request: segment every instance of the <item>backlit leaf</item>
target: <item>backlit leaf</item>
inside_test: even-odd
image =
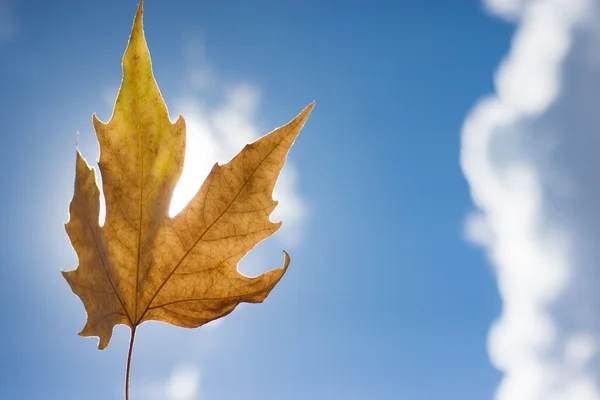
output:
[[[169,119],[167,108],[153,76],[151,62],[142,27],[143,4],[140,4],[123,62],[124,76],[111,120],[104,123],[92,117],[100,145],[99,165],[106,202],[106,219],[103,226],[99,225],[100,193],[93,171],[78,151],[74,194],[70,207],[70,217],[66,229],[79,259],[78,269],[62,273],[72,289],[82,300],[89,317],[80,335],[100,337],[99,349],[108,346],[115,324],[124,324],[134,329],[144,321],[157,320],[188,328],[197,327],[228,314],[241,302],[262,302],[285,273],[290,259],[286,252],[282,267],[253,278],[242,275],[237,269],[239,260],[257,244],[278,230],[281,223],[270,222],[270,215],[277,203],[272,198],[273,189],[290,148],[312,109],[313,103],[289,123],[246,146],[226,165],[215,164],[203,185],[187,206],[176,217],[170,218],[168,212],[173,192],[182,172],[185,147],[185,122],[181,115],[174,124]]]

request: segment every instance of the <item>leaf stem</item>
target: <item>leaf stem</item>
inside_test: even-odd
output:
[[[136,330],[137,326],[134,326],[131,331],[131,337],[129,347],[127,363],[126,371],[125,392],[125,400],[129,400],[130,373],[133,348]]]

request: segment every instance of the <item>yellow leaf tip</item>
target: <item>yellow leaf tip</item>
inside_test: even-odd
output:
[[[140,0],[136,14],[135,20],[138,21],[139,18],[141,24],[143,13],[144,0]]]
[[[99,119],[96,113],[93,113],[92,117],[92,121],[95,128],[97,130],[106,125],[105,123],[100,120]]]
[[[313,101],[308,105],[298,114],[294,120],[294,121],[298,121],[300,124],[300,129],[302,128],[312,111],[316,103]]]
[[[286,269],[287,269],[290,263],[291,259],[288,253],[284,250],[281,251],[284,253],[284,263],[283,268]]]
[[[99,338],[98,345],[98,350],[105,350],[108,345],[110,341],[110,336],[107,338],[103,336],[99,336],[97,333],[93,332],[90,326],[88,321],[84,327],[78,334],[78,336],[83,337],[97,337]]]
[[[145,1],[141,0],[138,6],[138,7],[134,21],[134,25],[132,31],[132,37],[138,32],[140,32],[143,36],[143,19],[144,7],[143,9],[144,2]]]
[[[87,161],[83,156],[81,152],[77,148],[76,157],[76,170],[77,172],[80,168],[84,168],[91,171],[92,167],[87,163]]]
[[[124,70],[126,70],[125,65],[125,60],[138,56],[143,53],[148,53],[147,46],[145,42],[143,26],[143,1],[140,1],[134,20],[128,45],[123,58],[123,62]]]
[[[183,117],[180,113],[174,125],[178,126],[180,130],[181,129],[186,129],[186,122],[184,117]]]
[[[79,336],[84,337],[88,337],[90,336],[90,332],[88,332],[89,328],[87,323],[82,330],[78,333]]]
[[[314,108],[316,104],[317,103],[313,100],[308,106],[307,105],[303,111],[303,113],[310,114]]]

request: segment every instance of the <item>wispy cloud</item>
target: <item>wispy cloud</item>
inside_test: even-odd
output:
[[[18,23],[13,11],[11,4],[5,0],[0,0],[0,42],[8,41],[14,38],[18,33]]]
[[[134,386],[133,391],[138,399],[151,400],[199,400],[200,392],[200,370],[196,365],[190,364],[184,364],[175,366],[167,380],[141,383]]]
[[[198,397],[200,378],[200,371],[196,366],[190,365],[182,365],[173,370],[166,386],[166,390],[167,398],[171,400],[196,400]]]
[[[525,8],[527,4],[532,2],[529,0],[483,0],[486,7],[490,12],[508,19],[516,19],[523,14]]]
[[[480,101],[467,117],[463,128],[461,162],[477,211],[468,217],[465,230],[470,239],[485,247],[496,272],[503,303],[502,315],[490,332],[488,347],[492,363],[505,374],[495,397],[499,400],[596,400],[600,399],[600,254],[600,157],[600,11],[596,0],[486,0],[489,11],[518,22],[518,27],[509,53],[495,75],[496,94]]]

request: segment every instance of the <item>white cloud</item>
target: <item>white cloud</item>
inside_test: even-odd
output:
[[[195,366],[191,365],[182,365],[173,370],[166,386],[166,392],[168,400],[196,400],[197,398],[199,389],[200,373],[199,369]]]
[[[12,8],[8,1],[4,0],[0,0],[0,42],[12,40],[17,34],[18,32],[18,24]]]
[[[532,2],[529,0],[484,0],[485,5],[492,13],[511,19],[517,18],[522,12],[526,4]]]
[[[600,55],[600,11],[596,0],[485,0],[487,8],[495,14],[520,21],[510,51],[495,75],[496,94],[480,101],[467,117],[463,128],[461,164],[470,186],[472,198],[478,209],[465,223],[465,236],[485,247],[496,272],[503,303],[502,315],[491,329],[488,345],[491,361],[505,374],[496,394],[496,400],[600,400],[600,289],[600,173]]]
[[[190,364],[182,364],[173,369],[168,379],[163,381],[148,381],[133,386],[131,392],[134,398],[146,400],[199,400],[200,384],[201,375],[200,370],[196,365]]]
[[[479,212],[472,212],[467,217],[464,224],[464,234],[466,239],[476,244],[487,246],[493,242],[493,232],[488,225],[485,215]]]

